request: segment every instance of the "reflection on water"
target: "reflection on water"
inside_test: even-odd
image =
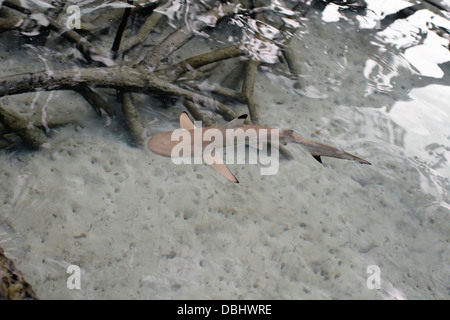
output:
[[[213,1],[161,1],[154,13],[165,17],[164,24],[156,25],[147,42],[124,59],[138,59],[144,52],[182,26],[194,29],[197,22],[207,25],[165,60],[161,68],[169,68],[183,59],[236,43],[246,46],[247,56],[234,58],[183,75],[177,85],[201,88],[206,95],[218,88],[235,89],[243,86],[244,65],[249,56],[259,62],[253,97],[259,109],[261,124],[294,129],[299,135],[341,147],[373,162],[372,167],[326,159],[322,167],[296,146],[287,145],[296,160],[280,162],[280,173],[271,177],[262,177],[253,165],[234,167],[242,177],[240,186],[230,186],[207,167],[180,167],[147,151],[131,147],[115,90],[99,91],[118,112],[114,119],[97,119],[84,100],[72,91],[39,92],[0,98],[0,104],[43,126],[52,136],[46,147],[35,153],[20,145],[20,139],[0,126],[1,138],[9,147],[0,150],[0,222],[0,244],[16,262],[41,298],[249,298],[258,299],[325,298],[448,299],[449,227],[450,90],[449,13],[439,8],[449,3],[441,0],[439,6],[405,1],[318,1],[313,8],[308,1],[264,1],[251,11],[239,6],[231,17],[219,19],[203,14],[214,6]],[[0,33],[0,77],[25,72],[87,67],[87,61],[71,46],[63,47],[54,35],[44,47],[19,36],[40,28]],[[127,4],[120,2],[78,1],[82,14],[91,15],[81,32],[98,45],[109,49],[116,33],[98,25],[117,26]],[[185,110],[182,99],[134,94],[134,101],[139,107],[150,135],[177,128],[178,113]],[[73,263],[82,268],[82,290],[68,290],[65,286],[66,268]],[[381,290],[366,289],[367,266],[379,265],[382,275]],[[238,113],[248,113],[246,105],[228,96],[224,101]],[[30,10],[43,11],[49,2],[38,1]],[[139,15],[133,18],[133,33],[145,19]],[[66,117],[73,119],[64,126],[53,126]],[[46,24],[41,15],[36,23]]]

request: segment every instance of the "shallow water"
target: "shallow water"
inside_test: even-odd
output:
[[[312,10],[304,17],[289,17],[289,11],[280,11],[300,26],[291,41],[301,72],[298,79],[293,79],[278,60],[276,51],[268,50],[255,57],[265,62],[258,68],[254,96],[259,108],[261,125],[294,129],[296,134],[341,148],[370,161],[371,166],[325,157],[321,166],[299,145],[286,145],[295,160],[280,160],[278,174],[269,176],[260,176],[260,165],[229,165],[230,170],[239,178],[241,184],[232,184],[205,165],[175,165],[169,159],[132,146],[113,90],[101,91],[119,113],[110,123],[98,117],[82,97],[71,91],[40,92],[0,98],[0,105],[22,112],[32,110],[48,122],[58,117],[74,119],[72,123],[54,130],[48,145],[36,153],[23,146],[0,150],[1,179],[0,188],[0,245],[13,260],[41,299],[429,299],[448,299],[450,295],[449,256],[449,222],[450,92],[449,13],[426,8],[405,19],[397,20],[385,28],[377,22],[410,4],[404,1],[373,1],[367,1],[369,10],[363,15],[339,10],[331,3],[322,11]],[[76,51],[53,40],[47,49],[29,44],[14,31],[0,33],[0,76],[45,69],[49,70],[82,66]],[[150,134],[177,129],[179,115],[184,109],[182,101],[161,102],[157,97],[134,94]],[[250,41],[254,38],[247,34],[242,38],[236,31],[249,20],[224,21],[206,35],[199,35],[170,57],[168,64],[220,46],[216,41]],[[66,284],[69,265],[79,266],[81,271],[81,289],[69,289]],[[203,85],[207,87],[237,65],[235,60],[226,62]],[[380,269],[380,289],[367,286],[369,265]],[[165,11],[173,23],[192,17],[178,7]],[[241,113],[248,113],[246,105],[236,104],[233,108]],[[113,32],[102,41],[112,42]]]

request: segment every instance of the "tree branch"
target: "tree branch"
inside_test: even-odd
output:
[[[123,68],[91,68],[71,70],[66,70],[44,71],[33,73],[26,73],[0,78],[0,97],[4,96],[36,91],[41,90],[65,90],[69,89],[74,90],[82,86],[93,86],[107,88],[113,88],[125,91],[154,93],[168,95],[181,96],[198,103],[211,109],[223,116],[225,120],[231,120],[236,117],[236,113],[218,101],[211,98],[159,79],[151,74],[146,74],[139,70],[132,68],[121,67]]]
[[[203,66],[216,62],[239,56],[246,55],[247,52],[242,45],[234,45],[223,48],[220,48],[210,52],[203,54],[198,55],[182,61],[173,67],[170,71],[164,70],[157,72],[159,74],[166,74],[167,78],[172,80],[176,80],[183,74],[193,69],[197,69]]]
[[[237,7],[236,5],[236,1],[231,2],[233,3],[223,5],[219,3],[217,7],[198,17],[196,21],[189,25],[185,25],[177,29],[146,55],[143,60],[136,65],[138,68],[146,70],[154,70],[158,66],[160,62],[187,42],[195,33],[200,31],[207,26],[226,16],[234,13]]]

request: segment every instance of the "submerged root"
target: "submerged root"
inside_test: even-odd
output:
[[[171,0],[162,0],[149,3],[144,1],[127,1],[136,8],[126,7],[121,15],[116,13],[118,26],[110,53],[106,54],[104,49],[98,48],[90,42],[75,29],[67,29],[58,19],[58,14],[49,11],[39,13],[49,22],[45,29],[54,31],[75,46],[86,60],[84,68],[72,68],[63,70],[41,71],[18,74],[0,78],[0,97],[43,90],[72,90],[80,93],[99,115],[110,117],[114,116],[114,110],[95,88],[114,88],[122,99],[122,111],[128,128],[137,146],[142,146],[147,134],[146,127],[138,108],[133,104],[132,93],[136,92],[159,96],[166,100],[170,97],[182,98],[185,108],[198,120],[202,120],[206,126],[215,122],[214,115],[229,121],[240,115],[234,109],[225,105],[223,101],[246,103],[252,124],[258,124],[258,103],[254,97],[255,81],[261,61],[245,39],[241,43],[230,45],[223,41],[220,48],[167,65],[167,61],[175,51],[179,50],[196,35],[205,35],[207,31],[216,27],[221,19],[238,15],[238,19],[249,19],[257,25],[269,26],[265,14],[271,11],[264,1],[230,1],[226,3],[214,1],[203,1],[200,5],[188,8],[197,10],[194,16],[190,11],[189,21],[180,19],[172,32],[165,32],[157,44],[149,49],[143,46],[152,34],[157,33],[156,26],[162,21],[167,19],[164,9],[179,4]],[[0,121],[4,127],[0,129],[16,133],[28,144],[36,150],[49,139],[41,128],[32,125],[17,115],[0,108]],[[288,43],[296,29],[279,24],[280,34],[290,36],[276,41],[266,38],[261,30],[252,30],[255,39],[263,44],[261,48],[279,43],[292,76],[300,79],[301,69]],[[206,76],[200,70],[206,66],[218,66],[228,59],[241,59],[234,70],[227,75],[221,84],[212,83],[207,90],[197,82]],[[3,0],[3,6],[24,16],[21,20],[0,17],[0,30],[8,30],[15,27],[19,21],[30,19],[31,13],[19,0]],[[145,11],[148,15],[133,35],[132,17]],[[301,15],[308,11],[310,6],[302,2],[292,7]],[[139,45],[145,52],[139,57],[130,59],[132,49]],[[290,158],[289,152],[280,146],[281,155]],[[7,140],[2,139],[0,147],[8,144]],[[203,76],[197,80],[195,76]]]
[[[6,299],[7,300],[34,300],[38,299],[37,295],[33,290],[31,285],[25,280],[22,274],[16,267],[13,261],[6,256],[2,248],[0,248],[0,300]]]
[[[34,149],[38,150],[47,140],[47,139],[42,128],[37,127],[33,124],[11,113],[2,107],[0,105],[0,120],[6,129],[15,133],[22,138],[24,142],[25,142]]]
[[[142,121],[139,112],[135,106],[132,97],[132,93],[127,92],[122,95],[123,102],[122,100],[122,109],[125,119],[126,124],[134,140],[134,144],[138,147],[142,147],[145,144],[147,136],[147,130],[145,125]]]
[[[245,75],[242,92],[247,104],[251,120],[253,123],[257,123],[258,121],[257,105],[253,97],[256,75],[258,66],[260,63],[259,61],[249,60],[247,62]]]

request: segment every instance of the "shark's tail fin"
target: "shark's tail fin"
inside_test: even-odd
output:
[[[338,151],[337,153],[333,155],[329,154],[323,156],[333,157],[337,158],[350,160],[355,161],[361,164],[371,165],[371,163],[370,162],[359,157],[355,155],[349,153],[342,150],[337,149]],[[321,159],[321,155],[314,155],[313,153],[313,157],[321,163],[322,163]]]
[[[321,157],[331,157],[350,160],[363,164],[371,165],[371,163],[357,156],[331,146],[327,145],[300,137],[292,134],[292,133],[287,132],[288,136],[288,140],[295,143],[300,144],[306,148],[316,160],[322,163]]]

